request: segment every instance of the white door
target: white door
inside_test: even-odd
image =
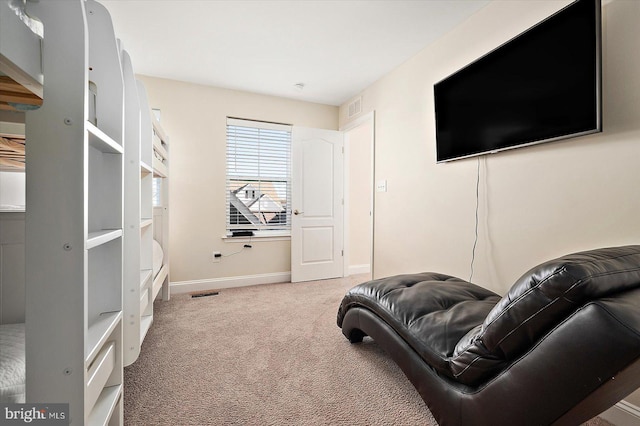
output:
[[[343,132],[318,129],[304,128],[294,126],[292,134],[292,199],[291,268],[292,282],[343,277]]]

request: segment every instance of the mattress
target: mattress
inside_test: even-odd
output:
[[[25,325],[21,323],[19,324],[6,324],[0,325],[0,402],[7,403],[25,403]]]

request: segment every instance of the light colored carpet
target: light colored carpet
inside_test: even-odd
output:
[[[174,296],[169,302],[155,302],[154,323],[145,340],[139,360],[125,369],[125,425],[431,425],[438,425],[416,391],[393,361],[370,338],[358,345],[351,345],[336,326],[336,311],[345,291],[364,280],[362,275],[350,278],[293,284],[288,283],[220,290],[220,295],[196,298],[185,295]],[[597,417],[586,424],[590,426],[609,425]]]

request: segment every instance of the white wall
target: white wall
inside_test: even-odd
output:
[[[210,281],[220,278],[285,273],[290,272],[290,241],[252,241],[252,249],[246,249],[240,254],[222,259],[218,264],[211,261],[212,251],[219,251],[226,254],[240,250],[244,244],[223,242],[222,237],[225,233],[226,116],[277,122],[334,130],[338,128],[338,107],[329,106],[163,79],[140,76],[147,90],[151,108],[161,108],[162,125],[170,137],[170,226],[171,282]]]
[[[640,198],[636,196],[639,181],[640,127],[640,58],[634,43],[640,33],[632,18],[640,13],[640,2],[614,0],[604,6],[604,133],[485,156],[481,159],[480,238],[473,281],[499,292],[505,292],[517,277],[537,263],[568,252],[602,246],[637,243],[640,233],[637,217],[640,212]],[[568,0],[552,1],[494,1],[443,38],[361,93],[365,111],[376,110],[376,179],[388,179],[388,193],[376,193],[376,275],[423,270],[436,270],[468,278],[474,234],[475,187],[477,158],[442,164],[435,164],[435,139],[432,85],[567,4]],[[341,109],[341,125],[345,124],[346,104]]]
[[[603,133],[490,155],[481,159],[479,238],[473,281],[503,295],[521,274],[543,261],[572,252],[599,247],[640,243],[640,199],[638,192],[640,181],[640,56],[637,46],[640,35],[640,2],[625,0],[603,1],[603,124]],[[444,37],[362,92],[363,110],[376,112],[376,180],[388,179],[388,193],[375,193],[375,273],[377,277],[406,272],[437,271],[468,279],[474,235],[475,190],[477,158],[436,165],[433,96],[433,84],[486,53],[568,4],[569,0],[545,1],[493,1]],[[346,123],[346,104],[340,107],[341,127]],[[640,402],[637,392],[629,401]]]
[[[7,208],[16,209],[19,205],[24,211],[26,195],[25,191],[26,185],[26,174],[22,171],[0,171],[0,210]]]

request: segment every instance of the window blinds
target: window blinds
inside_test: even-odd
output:
[[[291,125],[227,118],[227,163],[226,184],[227,230],[231,231],[240,229],[257,231],[266,230],[290,230],[290,195],[291,191],[290,178],[291,170],[290,163]]]

